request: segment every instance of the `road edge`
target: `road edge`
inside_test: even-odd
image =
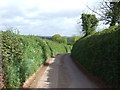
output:
[[[42,72],[40,72],[43,68],[46,69],[49,63],[53,58],[53,57],[49,58],[48,58],[45,63],[44,63],[37,69],[35,73],[34,73],[23,83],[22,88],[32,88],[30,86],[37,77],[37,76],[39,73],[43,74],[45,70]]]
[[[96,77],[98,76],[95,76],[82,65],[76,60],[71,56],[71,53],[70,56],[72,60],[81,72],[83,72],[86,76],[88,78],[94,83],[98,85],[99,88],[110,88],[106,85],[105,84],[101,79],[100,81],[100,78]]]

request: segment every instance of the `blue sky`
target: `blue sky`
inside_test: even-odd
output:
[[[59,34],[63,36],[67,36],[80,35],[81,27],[81,26],[77,24],[78,21],[81,16],[80,16],[83,12],[87,12],[91,13],[91,12],[88,8],[87,10],[86,4],[90,6],[91,8],[95,9],[100,1],[101,0],[0,0],[0,29],[4,30],[7,28],[11,27],[18,28],[20,32],[20,34],[27,35],[31,34],[34,35],[47,36],[51,36],[55,34]],[[99,25],[98,29],[101,29]],[[101,26],[101,23],[100,24]]]

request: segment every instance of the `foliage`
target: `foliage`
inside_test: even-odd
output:
[[[98,15],[100,16],[100,21],[105,21],[105,24],[109,24],[110,26],[119,25],[120,27],[120,1],[119,0],[113,1],[107,0],[103,0],[99,6],[100,7],[99,11],[93,10],[92,9],[88,7],[88,8]]]
[[[61,38],[63,39],[62,40],[61,39],[62,43],[67,44],[67,37],[65,36]]]
[[[60,36],[62,35],[56,34],[52,36],[52,40],[56,42],[61,43],[67,44],[67,37],[66,36],[62,37]]]
[[[92,34],[94,32],[95,32],[96,27],[98,24],[98,20],[95,15],[89,14],[85,14],[83,13],[81,17],[82,21],[83,31],[85,34],[85,36]]]
[[[108,2],[109,4],[107,7],[108,7],[108,10],[106,10],[105,14],[106,20],[107,18],[107,23],[110,23],[110,26],[113,26],[117,24],[117,23],[120,24],[120,1],[118,2]],[[106,2],[106,3],[107,3],[107,2]]]
[[[110,87],[119,87],[120,85],[120,66],[119,68],[120,64],[120,54],[119,49],[120,51],[120,42],[119,44],[120,38],[120,27],[116,27],[114,26],[104,30],[102,32],[98,32],[93,35],[89,36],[79,40],[74,44],[71,55],[72,55],[72,57],[80,63],[87,69],[91,72],[96,76],[100,78],[102,80]]]
[[[16,37],[16,35],[9,30],[10,31],[6,31],[6,33],[2,33],[2,46],[3,44],[2,51],[2,60],[3,64],[2,62],[5,78],[6,76],[5,83],[6,81],[5,85],[6,85],[9,87],[7,88],[12,87],[14,88],[19,86],[20,84],[20,80],[19,76],[20,78],[20,73],[18,73],[20,70],[20,66],[17,65],[20,63],[21,63],[22,57],[21,58],[23,51],[21,43],[19,43],[19,39]],[[16,43],[17,41],[18,43]]]
[[[72,37],[71,38],[71,45],[73,45],[76,41],[80,39],[80,36],[74,36]]]
[[[61,44],[56,43],[58,42],[54,42],[54,43],[51,41],[46,40],[46,41],[52,52],[52,56],[57,55],[55,54],[61,54],[66,52],[66,53],[71,51],[71,48],[73,48],[69,45]],[[55,45],[57,44],[57,46]],[[60,53],[58,53],[58,52],[59,52]]]
[[[56,41],[60,42],[61,36],[62,35],[56,34],[52,36],[52,40],[55,41]]]
[[[59,44],[59,43],[48,40],[42,39],[38,37],[36,37],[32,35],[26,36],[22,35],[18,35],[14,33],[10,30],[7,31],[3,32],[2,33],[2,66],[4,74],[4,79],[5,87],[8,88],[19,88],[27,78],[35,72],[41,64],[45,62],[48,58],[59,53],[65,53],[69,51],[70,51],[71,48],[72,47],[65,44]],[[67,51],[66,49],[67,47]]]

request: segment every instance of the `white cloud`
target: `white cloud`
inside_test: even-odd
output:
[[[7,0],[0,0],[0,7],[3,7],[7,5],[8,4]]]
[[[77,34],[77,18],[81,16],[79,15],[86,9],[86,5],[85,4],[93,5],[93,2],[96,2],[96,0],[91,0],[93,1],[87,0],[82,1],[80,0],[0,0],[0,15],[1,13],[0,20],[0,26],[3,27],[5,25],[17,28],[21,29],[20,30],[21,34],[35,34],[35,35],[39,34],[44,36],[47,35],[53,35],[56,33],[63,35],[71,36],[72,35]]]

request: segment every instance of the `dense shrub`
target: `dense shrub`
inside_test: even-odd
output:
[[[60,34],[56,34],[52,36],[51,39],[56,42],[60,43],[67,44],[67,37],[65,36],[62,37]]]
[[[73,45],[76,41],[80,39],[80,36],[75,36],[71,37],[71,43],[69,44]]]
[[[52,52],[51,56],[53,56],[57,54],[65,53],[66,51],[66,53],[69,52],[70,52],[71,48],[71,46],[70,45],[60,44],[59,44],[56,42],[53,43],[53,41],[46,40],[47,43]],[[59,52],[60,53],[58,53],[58,52]]]
[[[115,26],[113,27],[108,28],[110,29],[106,29],[101,32],[98,32],[92,35],[79,40],[75,43],[73,47],[71,56],[81,64],[87,69],[91,72],[96,76],[100,78],[102,80],[110,87],[119,87],[120,85],[120,51],[119,53],[120,47],[120,27],[115,27]]]
[[[71,50],[68,50],[70,46],[64,45],[66,44],[61,44],[48,40],[44,40],[38,37],[32,36],[33,35],[26,36],[22,35],[18,35],[9,30],[8,31],[2,32],[2,66],[4,74],[4,79],[5,87],[10,88],[19,88],[27,78],[35,72],[41,64],[45,62],[48,58],[59,53],[65,53],[67,52]],[[67,49],[67,51],[66,52],[66,47]]]

